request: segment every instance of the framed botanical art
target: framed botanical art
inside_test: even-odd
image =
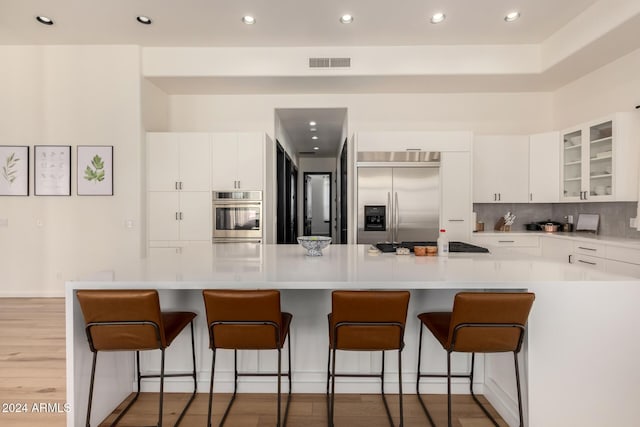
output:
[[[71,196],[71,146],[40,146],[36,145],[34,148],[34,194],[40,196],[46,195]]]
[[[77,146],[77,195],[113,195],[113,146]]]
[[[29,146],[0,146],[0,196],[29,196]]]

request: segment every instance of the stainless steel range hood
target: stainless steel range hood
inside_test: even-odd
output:
[[[408,150],[396,152],[392,151],[377,152],[379,151],[362,152],[358,152],[357,157],[357,166],[371,167],[380,166],[390,166],[393,164],[406,167],[416,166],[423,167],[439,167],[440,163],[441,153],[432,151]]]

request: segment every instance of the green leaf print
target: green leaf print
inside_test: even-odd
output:
[[[13,152],[5,159],[5,163],[2,167],[2,175],[5,180],[11,185],[16,180],[18,171],[17,166],[21,158],[17,157],[15,152]]]
[[[95,155],[92,159],[91,164],[87,166],[84,172],[84,179],[88,181],[94,181],[95,183],[103,181],[105,176],[104,165],[104,161],[99,155]]]

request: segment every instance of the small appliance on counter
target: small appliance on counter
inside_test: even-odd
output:
[[[591,232],[597,234],[598,227],[599,221],[599,214],[579,214],[578,219],[576,226],[576,231],[584,231]]]

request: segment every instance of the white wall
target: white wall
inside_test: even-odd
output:
[[[175,95],[170,97],[170,129],[174,131],[230,131],[234,130],[261,131],[274,135],[274,108],[347,108],[349,116],[349,132],[381,130],[468,130],[484,134],[499,133],[527,134],[549,130],[552,126],[553,113],[552,109],[553,97],[551,93],[428,93],[424,94],[311,94],[289,95]]]
[[[0,197],[0,218],[8,220],[8,227],[0,227],[0,296],[31,296],[63,295],[64,281],[109,268],[117,258],[139,258],[141,250],[141,177],[143,173],[141,169],[140,64],[139,48],[130,46],[0,46],[0,144],[23,145],[72,145],[72,196],[33,196],[33,177],[29,197]],[[114,196],[76,197],[76,145],[114,145]],[[131,230],[124,226],[127,220],[133,221]]]
[[[640,49],[639,49],[571,83],[557,90],[553,95],[554,128],[561,129],[578,124],[582,122],[594,120],[614,112],[634,111],[634,107],[640,104]],[[638,117],[640,117],[640,110],[636,110]]]
[[[169,123],[169,96],[163,91],[147,79],[142,79],[142,96],[141,98],[142,104],[141,108],[143,125],[145,132],[163,132],[168,131]]]

